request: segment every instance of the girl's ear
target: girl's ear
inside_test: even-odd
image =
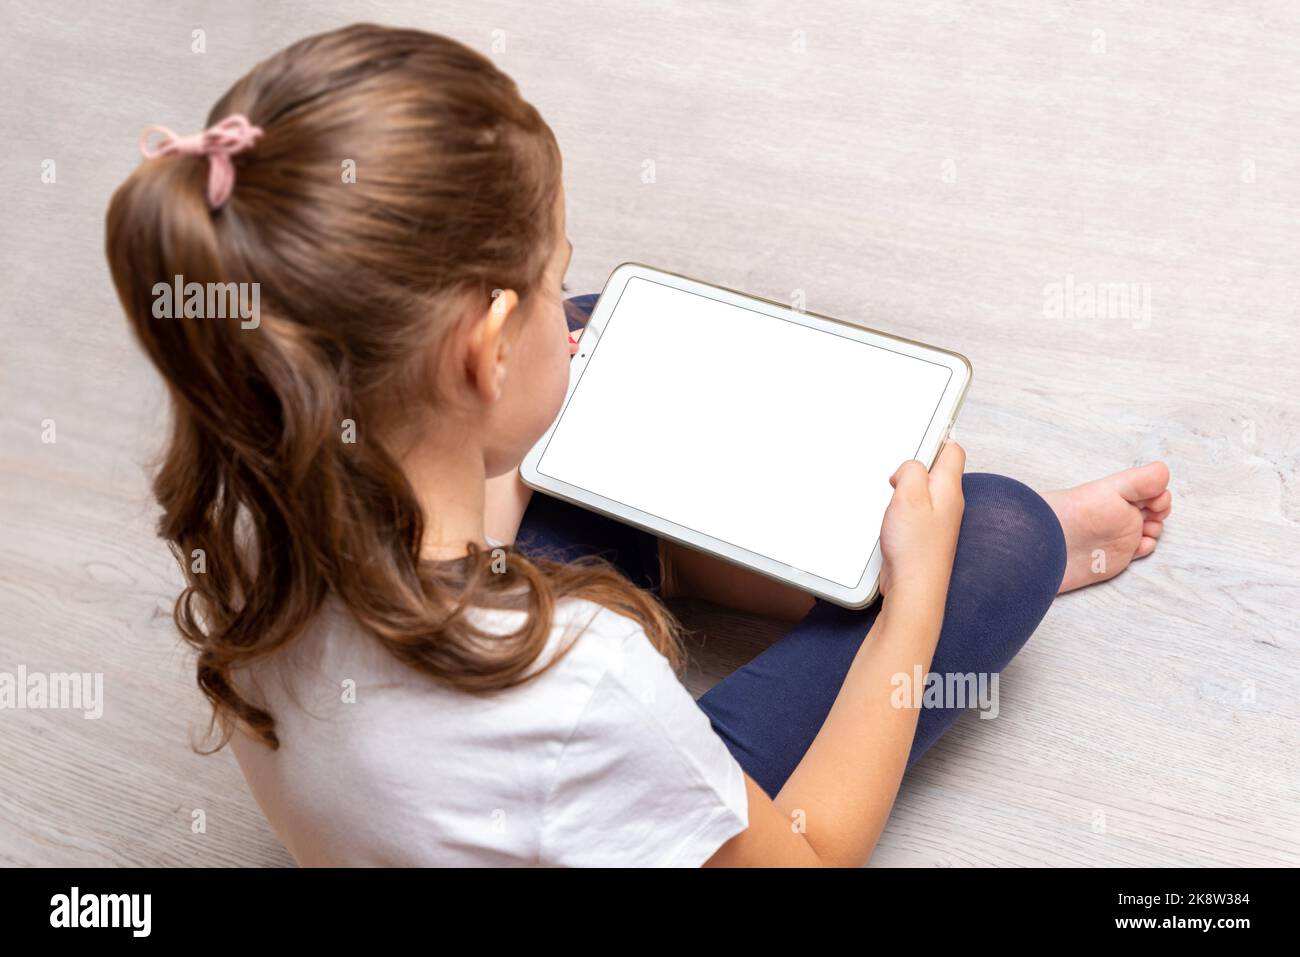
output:
[[[519,297],[513,289],[495,290],[492,302],[486,311],[473,321],[466,356],[466,372],[475,391],[484,402],[495,402],[501,396],[506,374],[506,358],[509,353],[509,343],[504,333],[506,321],[519,305]]]

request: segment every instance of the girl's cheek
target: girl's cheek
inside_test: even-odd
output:
[[[567,322],[561,317],[558,327],[550,324],[539,324],[545,331],[545,341],[537,343],[538,369],[545,370],[540,384],[544,394],[538,396],[539,404],[551,411],[551,420],[559,411],[566,393],[569,379],[570,349],[568,343]]]
[[[571,349],[570,349],[566,322],[565,327],[564,339],[556,346],[556,358],[554,362],[555,371],[553,377],[553,396],[557,413],[566,393],[569,381],[569,373],[571,361]]]

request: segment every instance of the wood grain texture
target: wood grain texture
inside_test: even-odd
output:
[[[742,4],[466,3],[308,4],[13,2],[0,11],[3,232],[0,237],[0,670],[104,672],[107,704],[100,721],[63,711],[0,712],[0,864],[290,864],[249,796],[230,756],[198,757],[188,746],[205,724],[189,666],[168,619],[179,576],[154,535],[146,468],[159,447],[163,392],[119,316],[102,254],[103,216],[110,193],[137,161],[135,137],[147,122],[191,131],[224,88],[257,60],[304,34],[366,18],[442,31],[488,53],[496,30],[505,45],[492,54],[554,126],[565,153],[574,290],[595,290],[618,262],[634,259],[784,301],[804,294],[807,308],[955,348],[973,361],[976,381],[958,427],[973,469],[1009,473],[1039,488],[1068,484],[1157,456],[1171,463],[1177,504],[1158,553],[1110,584],[1061,599],[1003,680],[999,720],[964,719],[909,775],[874,863],[886,865],[1300,864],[1300,641],[1297,327],[1300,176],[1299,7],[1285,2],[1084,3],[828,2],[799,9],[778,0]],[[770,625],[699,605],[684,615],[702,633],[689,681],[697,692],[780,633]],[[1150,318],[1049,319],[1044,299],[1069,276],[1074,283],[1133,283],[1150,289]],[[207,30],[207,53],[189,51],[195,28]],[[57,443],[41,443],[44,419],[56,420]],[[41,183],[44,160],[56,160],[57,182]],[[193,810],[206,812],[206,833],[191,833]]]

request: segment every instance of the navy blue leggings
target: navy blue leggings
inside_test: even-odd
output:
[[[929,672],[941,675],[998,674],[1024,645],[1050,606],[1063,578],[1066,556],[1064,537],[1054,513],[1039,495],[1014,479],[974,472],[963,477],[965,507],[940,637]],[[698,702],[741,766],[770,795],[775,795],[800,761],[825,720],[855,656],[879,612],[880,602],[856,612],[819,600],[807,616],[778,641],[709,690]],[[634,583],[658,593],[662,583],[656,536],[549,497],[535,493],[524,517],[517,542],[522,551],[563,559],[590,553],[605,555]],[[909,767],[959,718],[963,707],[922,707],[909,759]],[[580,328],[597,296],[570,299],[570,328]]]

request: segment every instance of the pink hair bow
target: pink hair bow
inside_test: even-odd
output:
[[[147,127],[141,134],[140,147],[142,155],[148,159],[170,154],[207,155],[209,162],[207,196],[210,207],[215,211],[229,199],[235,178],[232,156],[250,147],[264,131],[259,127],[253,126],[244,114],[232,114],[203,132],[185,136],[178,136],[168,128],[156,125]],[[156,132],[161,134],[161,139],[152,148],[148,142],[150,135]]]

